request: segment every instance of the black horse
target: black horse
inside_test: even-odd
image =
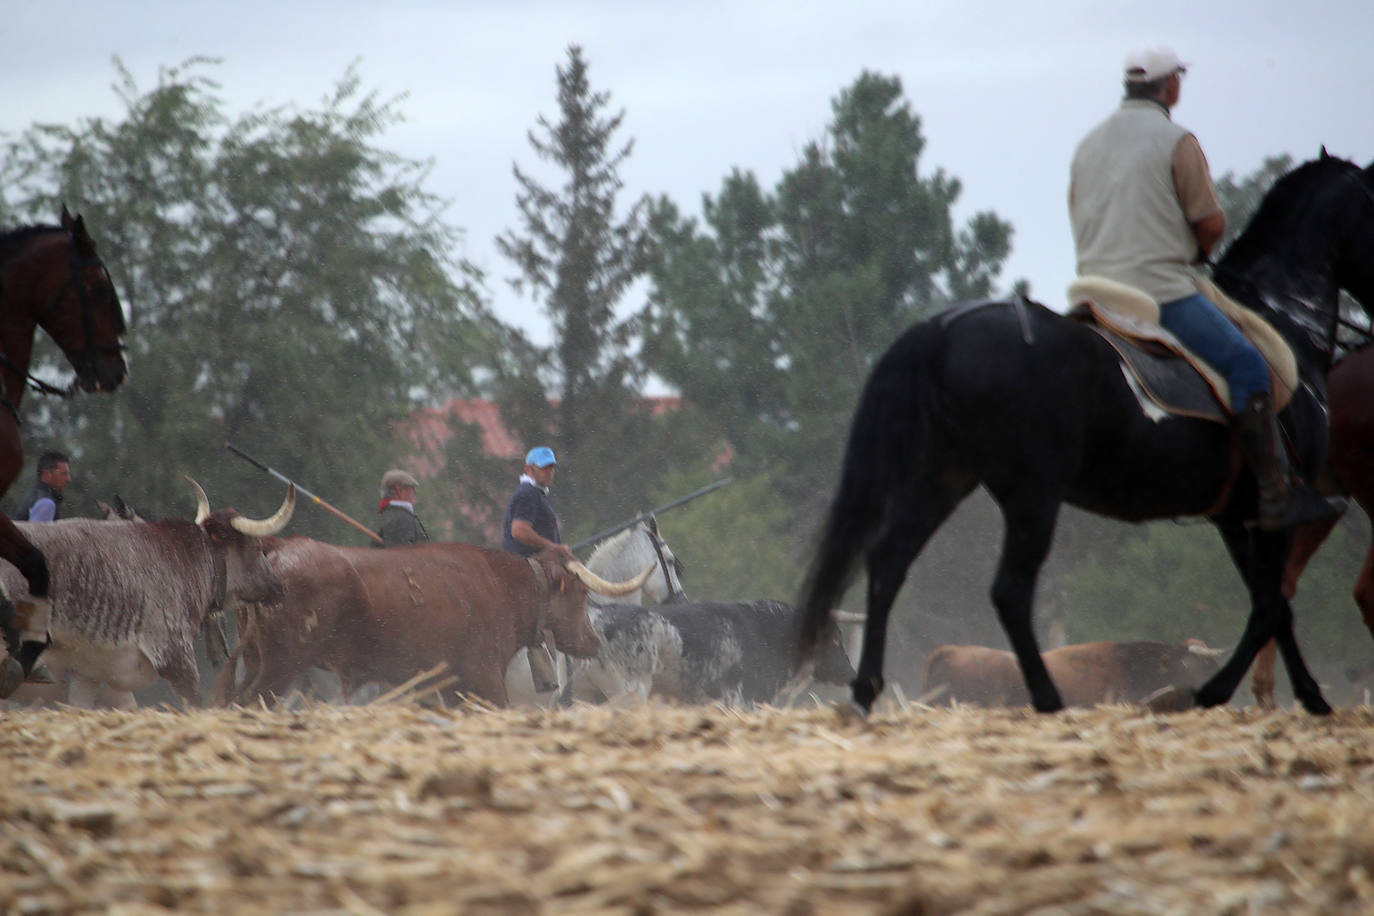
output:
[[[1264,533],[1255,524],[1257,489],[1249,472],[1237,473],[1227,426],[1203,419],[1146,415],[1112,348],[1088,326],[1033,303],[1017,300],[959,307],[915,325],[896,340],[871,371],[852,421],[841,478],[802,594],[803,650],[813,646],[863,556],[868,574],[868,608],[861,659],[852,689],[855,705],[866,714],[881,691],[887,614],[913,560],[957,505],[979,484],[987,488],[1005,517],[1004,542],[991,596],[1038,711],[1055,712],[1064,706],[1040,656],[1032,625],[1032,596],[1063,503],[1129,521],[1209,514],[1247,585],[1253,607],[1243,634],[1228,662],[1188,700],[1207,707],[1227,702],[1255,656],[1272,635],[1278,642],[1297,697],[1312,714],[1331,711],[1299,651],[1280,584],[1293,533]],[[1293,346],[1304,383],[1281,419],[1295,446],[1294,463],[1309,478],[1325,461],[1324,379],[1331,362],[1340,288],[1374,308],[1374,172],[1325,154],[1297,168],[1277,182],[1246,229],[1216,266],[1215,278],[1231,295],[1267,317]]]

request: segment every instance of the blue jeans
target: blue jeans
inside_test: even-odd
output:
[[[1269,365],[1257,349],[1216,306],[1199,293],[1185,298],[1162,304],[1160,324],[1226,378],[1230,387],[1233,411],[1239,413],[1256,393],[1272,393]]]

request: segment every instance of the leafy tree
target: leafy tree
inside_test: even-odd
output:
[[[50,219],[63,199],[85,214],[128,310],[131,381],[112,398],[89,398],[45,406],[32,414],[26,448],[42,443],[67,447],[88,497],[120,493],[150,515],[186,514],[189,497],[181,472],[200,478],[216,506],[232,502],[250,513],[272,508],[281,499],[280,485],[227,455],[222,443],[233,440],[368,523],[376,512],[373,497],[381,472],[410,452],[393,427],[418,402],[474,391],[473,374],[497,332],[475,297],[473,269],[450,256],[459,233],[438,220],[439,201],[423,189],[427,164],[406,160],[376,145],[377,138],[400,117],[398,104],[363,94],[352,68],[317,110],[283,106],[229,118],[206,72],[208,61],[194,60],[161,73],[157,87],[143,94],[122,66],[116,91],[126,110],[119,121],[88,119],[71,126],[35,125],[5,147],[0,167],[0,219]],[[329,515],[302,510],[294,530],[338,540],[358,540]],[[54,372],[62,359],[50,348],[44,362]]]
[[[824,140],[809,144],[772,193],[763,192],[752,173],[736,170],[725,179],[719,195],[704,198],[700,222],[664,198],[654,202],[649,219],[656,255],[652,264],[650,302],[644,313],[647,358],[652,369],[682,392],[735,449],[745,475],[769,470],[783,495],[795,504],[792,521],[798,533],[808,531],[833,478],[851,410],[872,362],[909,323],[954,300],[988,295],[1010,248],[1011,227],[990,213],[979,213],[957,233],[950,212],[961,190],[959,182],[940,170],[924,178],[917,167],[926,142],[897,78],[865,73],[833,102],[834,117]]]
[[[520,189],[517,200],[522,226],[497,238],[498,249],[520,270],[512,285],[540,299],[551,325],[553,345],[539,348],[517,333],[508,359],[497,379],[504,419],[527,443],[550,442],[560,454],[558,511],[568,523],[565,537],[611,525],[647,502],[663,466],[672,459],[672,439],[639,394],[647,373],[633,346],[638,323],[617,313],[620,303],[646,269],[648,245],[644,224],[645,200],[634,201],[622,215],[616,210],[623,183],[618,172],[633,150],[633,141],[619,142],[625,112],[608,113],[609,93],[592,91],[581,47],[571,45],[564,65],[556,68],[559,115],[556,123],[540,116],[528,138],[538,157],[556,168],[564,180],[560,187],[550,188],[517,164],[513,170]]]
[[[1234,172],[1229,171],[1216,180],[1218,195],[1227,217],[1227,231],[1216,247],[1218,253],[1222,252],[1245,228],[1273,183],[1293,168],[1294,162],[1289,154],[1267,157],[1256,171],[1246,176],[1237,177]]]

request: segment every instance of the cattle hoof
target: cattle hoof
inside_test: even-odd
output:
[[[3,664],[0,668],[0,699],[8,698],[23,684],[25,678],[22,665],[14,657],[6,657]]]
[[[57,682],[50,668],[46,664],[40,663],[35,665],[26,679],[26,682],[32,684],[53,684]]]
[[[1196,708],[1196,691],[1192,688],[1184,686],[1169,686],[1160,689],[1151,694],[1144,699],[1143,704],[1149,710],[1156,713],[1165,713],[1180,712]]]

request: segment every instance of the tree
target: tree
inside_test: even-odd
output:
[[[497,383],[504,419],[527,443],[544,442],[554,445],[563,466],[558,479],[560,515],[569,520],[568,531],[589,532],[616,522],[646,502],[672,452],[671,441],[639,394],[646,372],[633,347],[638,322],[617,312],[622,300],[645,271],[648,245],[644,227],[645,200],[634,201],[622,216],[616,211],[623,184],[618,171],[633,150],[633,140],[618,141],[625,111],[608,114],[609,93],[592,91],[581,47],[571,45],[564,65],[556,68],[559,119],[554,123],[540,115],[528,139],[539,158],[553,165],[562,174],[563,185],[552,189],[516,164],[521,230],[509,230],[496,240],[499,249],[520,270],[512,285],[540,300],[552,327],[553,345],[539,348],[519,335]]]
[[[151,515],[186,514],[189,498],[183,471],[201,479],[216,506],[235,501],[245,512],[276,505],[281,487],[226,454],[222,443],[232,439],[365,521],[371,521],[379,474],[410,452],[393,428],[415,403],[475,391],[473,376],[498,331],[476,299],[474,270],[449,255],[460,233],[438,220],[439,201],[422,188],[428,167],[375,146],[376,138],[400,117],[398,103],[360,94],[360,80],[351,68],[319,109],[275,108],[228,118],[200,59],[161,73],[157,88],[142,94],[122,66],[116,91],[127,110],[121,121],[85,120],[73,126],[35,125],[6,147],[0,169],[3,220],[51,218],[60,199],[84,212],[128,309],[131,380],[113,399],[84,399],[39,408],[27,429],[28,441],[60,444],[70,452],[87,497],[121,494]],[[295,530],[346,541],[358,538],[321,513],[301,512]],[[48,371],[60,371],[60,356],[49,350]]]
[[[753,174],[737,170],[727,177],[718,196],[703,200],[701,221],[684,215],[667,199],[656,200],[649,217],[654,246],[649,304],[644,313],[646,355],[652,369],[683,392],[736,450],[742,473],[769,470],[794,508],[792,523],[807,532],[833,479],[850,413],[873,361],[907,325],[956,299],[988,296],[1010,247],[1011,227],[991,213],[978,213],[957,233],[950,214],[961,184],[941,170],[923,178],[917,165],[926,142],[897,78],[865,73],[833,102],[834,117],[825,140],[810,143],[771,194],[763,192]]]
[[[1293,167],[1293,158],[1287,154],[1267,157],[1256,171],[1246,176],[1237,177],[1234,172],[1226,172],[1216,182],[1218,194],[1227,218],[1227,230],[1216,247],[1217,254],[1221,252],[1245,229],[1264,197],[1275,182]]]

